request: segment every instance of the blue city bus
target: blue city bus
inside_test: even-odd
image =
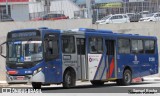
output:
[[[33,88],[38,89],[43,85],[58,84],[62,84],[64,88],[68,88],[76,86],[76,81],[90,81],[94,85],[102,85],[108,81],[115,81],[119,85],[129,85],[132,83],[132,79],[136,78],[150,75],[158,73],[158,53],[157,38],[154,36],[144,36],[136,34],[126,34],[114,33],[109,30],[102,30],[90,29],[82,28],[74,30],[65,30],[42,28],[37,29],[27,29],[15,30],[8,33],[6,43],[6,56],[1,55],[6,58],[6,76],[8,84],[19,83],[19,84],[30,83],[32,84]]]

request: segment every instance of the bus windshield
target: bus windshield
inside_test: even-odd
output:
[[[38,61],[43,59],[42,48],[42,41],[17,41],[15,42],[8,42],[8,61],[21,62],[29,62]]]

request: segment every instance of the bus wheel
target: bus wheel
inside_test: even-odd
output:
[[[126,69],[127,70],[124,70],[123,74],[123,78],[118,80],[117,79],[117,84],[119,85],[123,85],[126,86],[131,84],[132,80],[132,72],[130,70]]]
[[[132,81],[132,74],[130,70],[126,69],[123,74],[123,79],[121,80],[123,80],[122,84],[126,86],[126,85],[130,85]]]
[[[41,89],[41,83],[39,82],[32,82],[32,85],[33,89]]]
[[[132,74],[130,70],[126,69],[123,74],[123,78],[122,79],[118,79],[117,82],[118,85],[122,85],[127,86],[125,85],[130,85],[132,81]]]
[[[104,85],[104,82],[102,81],[89,81],[93,84],[92,85],[96,86],[100,86]]]
[[[74,87],[76,82],[75,74],[73,72],[69,71],[65,72],[63,80],[63,87],[66,88]]]

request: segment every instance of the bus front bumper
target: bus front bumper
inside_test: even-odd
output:
[[[7,75],[9,74],[6,75],[7,83],[10,84],[24,84],[34,82],[45,82],[45,78],[43,73],[41,72],[36,73],[38,74],[32,75],[27,75],[21,76],[17,76]]]
[[[25,84],[30,82],[30,78],[32,78],[32,75],[18,76],[7,75],[6,77],[8,85],[9,84]]]

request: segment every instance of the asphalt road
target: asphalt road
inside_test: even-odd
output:
[[[93,86],[89,83],[85,84],[80,84],[73,88],[68,89],[64,89],[62,86],[54,87],[50,86],[50,87],[45,86],[47,87],[42,87],[42,92],[45,93],[128,93],[130,89],[131,90],[135,89],[138,90],[148,89],[151,90],[158,90],[156,91],[160,92],[160,81],[146,81],[144,82],[134,83],[129,86],[119,86],[115,84],[117,83],[107,83],[102,86]]]
[[[127,86],[119,86],[115,84],[117,83],[110,82],[106,83],[102,86],[94,86],[89,82],[77,82],[77,86],[73,88],[67,89],[63,88],[62,85],[55,85],[47,86],[43,86],[41,90],[43,94],[44,93],[128,93],[129,91],[133,91],[133,89],[137,90],[141,90],[148,89],[152,91],[153,90],[157,90],[157,93],[160,93],[160,81],[143,81],[145,82],[133,83],[131,85]],[[32,89],[32,86],[30,85],[25,85],[21,84],[19,85],[15,84],[17,85],[10,85],[5,87],[15,88],[17,87],[21,89],[22,88],[26,89],[27,88]]]

